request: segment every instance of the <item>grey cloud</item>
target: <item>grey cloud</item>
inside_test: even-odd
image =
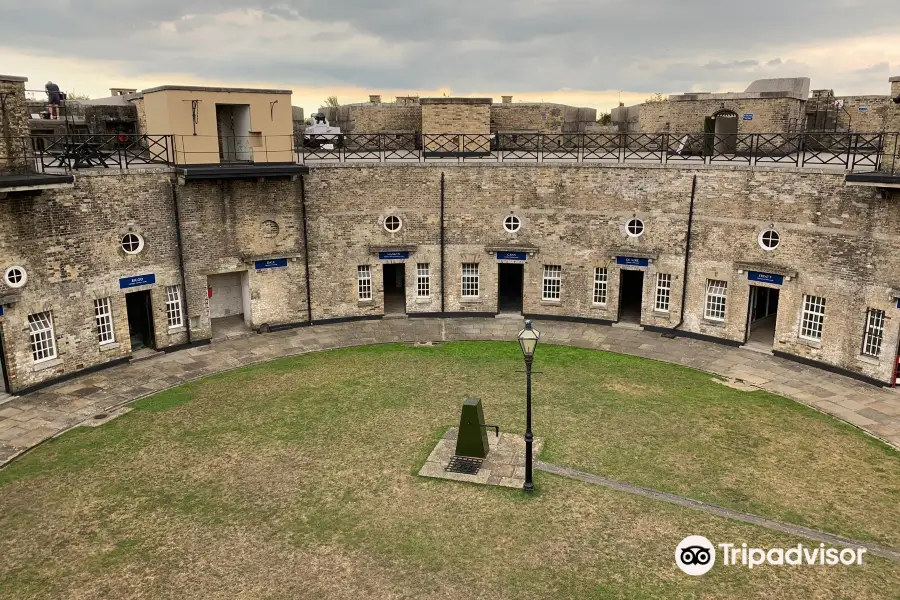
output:
[[[890,68],[889,63],[885,62],[881,62],[865,68],[859,69],[854,72],[865,75],[866,74],[885,74],[889,72]]]
[[[826,39],[839,48],[843,38],[879,33],[900,34],[900,20],[871,18],[896,11],[896,0],[820,0],[814,12],[796,2],[758,0],[750,10],[721,10],[721,2],[713,0],[643,0],[640,4],[597,0],[455,0],[412,0],[387,3],[368,0],[285,0],[278,2],[251,0],[84,0],[63,6],[43,5],[39,11],[31,0],[0,0],[0,44],[20,51],[45,54],[55,52],[86,60],[114,58],[127,64],[131,73],[147,75],[177,71],[238,83],[249,78],[309,86],[341,85],[377,88],[432,88],[449,85],[456,93],[502,89],[512,92],[543,89],[628,90],[638,92],[685,91],[696,85],[712,86],[767,76],[804,76],[787,56],[762,63],[745,57],[777,51],[788,41],[797,45],[818,43]],[[189,37],[218,14],[239,10],[260,10],[259,42],[246,50],[233,49],[229,38],[202,40],[200,53]],[[394,61],[383,65],[366,49],[355,50],[355,33],[404,49]],[[159,25],[176,22],[175,39],[158,33]],[[276,39],[263,38],[266,28],[280,27],[289,32]],[[314,21],[314,30],[304,35],[305,19]],[[867,74],[881,74],[887,69],[875,64]]]
[[[758,60],[748,59],[743,60],[735,60],[728,62],[713,61],[703,65],[703,68],[716,70],[725,69],[742,69],[759,65]]]

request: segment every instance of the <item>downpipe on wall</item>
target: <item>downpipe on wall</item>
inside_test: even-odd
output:
[[[182,291],[182,300],[184,304],[184,310],[187,317],[185,321],[188,344],[192,343],[192,335],[190,311],[188,302],[189,292],[186,283],[186,278],[184,262],[183,244],[182,240],[179,205],[177,197],[177,185],[172,181],[171,186],[176,229],[176,240],[178,251],[178,255],[181,283]]]
[[[445,231],[444,227],[445,209],[445,174],[441,171],[440,194],[440,267],[441,289],[441,314],[443,315],[445,311],[445,272],[444,268],[445,256]]]
[[[306,292],[308,324],[312,325],[311,291],[310,284],[309,256],[308,237],[307,214],[306,207],[305,184],[305,177],[301,175],[300,180],[301,214],[303,233],[304,261],[306,285]]]
[[[688,220],[687,226],[684,263],[682,279],[682,291],[681,298],[680,319],[678,323],[671,328],[670,332],[663,333],[662,336],[669,338],[676,338],[675,331],[683,324],[686,299],[688,270],[693,216],[697,176],[694,174],[692,180]]]

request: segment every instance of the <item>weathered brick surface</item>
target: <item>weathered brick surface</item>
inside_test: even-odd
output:
[[[16,77],[4,78],[0,75],[0,93],[3,97],[3,102],[0,106],[0,174],[21,171],[26,169],[24,139],[28,134],[28,124],[25,103],[25,79]]]
[[[768,98],[764,99],[742,99],[724,100],[716,99],[668,101],[646,103],[639,106],[639,124],[641,132],[666,132],[689,133],[702,132],[704,128],[704,119],[722,109],[731,110],[738,114],[738,130],[742,133],[770,133],[792,131],[797,131],[802,123],[802,113],[805,102],[792,98]],[[752,120],[743,120],[743,114],[753,114]]]
[[[221,273],[248,272],[250,293],[250,315],[244,314],[245,322],[252,327],[300,322],[306,320],[306,291],[303,253],[300,181],[275,180],[262,182],[230,181],[192,182],[176,188],[178,194],[189,302],[192,317],[196,319],[195,338],[211,337],[212,331],[208,309],[207,276]],[[288,266],[255,271],[254,262],[268,258],[288,258]]]
[[[167,329],[164,286],[180,284],[174,218],[171,207],[170,171],[143,170],[120,175],[81,173],[73,189],[49,190],[33,197],[13,193],[0,202],[4,216],[0,221],[0,271],[14,265],[25,267],[29,280],[23,288],[13,289],[0,282],[0,296],[17,295],[18,301],[4,307],[5,315],[0,318],[9,373],[15,390],[41,381],[129,355],[130,347],[124,290],[119,290],[119,278],[155,273],[156,285],[129,289],[136,292],[147,288],[151,291],[157,346],[164,347],[187,341],[184,330],[171,332]],[[51,368],[42,368],[33,362],[28,335],[28,314],[51,310],[55,329],[58,359]],[[93,300],[107,297],[111,299],[117,346],[100,348],[94,318]],[[120,247],[121,236],[129,232],[139,233],[145,239],[145,247],[139,255],[128,255]]]
[[[528,103],[511,103],[509,104],[495,104],[491,106],[491,131],[495,132],[514,131],[548,133],[567,133],[584,132],[587,126],[596,122],[596,110],[549,103],[532,104]]]
[[[387,166],[370,167],[319,167],[309,176],[308,189],[313,226],[311,230],[314,318],[381,314],[381,264],[368,247],[410,244],[416,247],[407,264],[407,294],[413,294],[414,263],[427,254],[432,265],[432,294],[439,303],[437,269],[441,170],[446,174],[445,308],[452,312],[495,312],[497,308],[497,260],[489,248],[538,249],[525,263],[524,312],[617,320],[620,276],[614,258],[617,254],[653,257],[645,272],[642,323],[670,328],[679,322],[683,278],[684,249],[692,176],[698,175],[684,330],[744,342],[749,292],[746,272],[739,273],[740,263],[798,274],[781,287],[775,348],[888,381],[898,340],[898,325],[889,320],[881,360],[859,358],[866,308],[895,311],[888,289],[900,285],[900,273],[893,267],[900,245],[896,234],[900,214],[889,200],[880,200],[871,189],[844,187],[842,173],[774,169],[501,165]],[[825,329],[821,343],[807,343],[797,337],[803,294],[822,295],[827,298]],[[703,317],[707,278],[728,281],[727,317],[722,324]],[[542,274],[545,264],[562,265],[562,297],[559,303],[541,301]],[[477,300],[461,299],[460,272],[462,262],[480,263],[481,295]],[[374,303],[359,305],[356,298],[356,264],[373,264]],[[654,312],[655,275],[660,272],[673,275],[670,313]],[[593,270],[600,265],[609,268],[608,305],[596,308],[591,302]],[[758,244],[758,234],[772,225],[783,235],[779,249],[766,253]],[[626,236],[623,225],[634,215],[644,220],[647,231],[639,239]],[[389,213],[404,217],[404,229],[391,237],[380,224]],[[523,227],[517,235],[504,232],[501,219],[512,211],[522,219]],[[408,311],[422,310],[408,300]]]
[[[842,172],[733,167],[428,163],[404,165],[324,165],[314,167],[306,180],[313,320],[383,315],[384,281],[379,251],[405,250],[407,313],[440,312],[442,295],[446,312],[495,312],[497,308],[497,249],[532,252],[525,263],[525,313],[618,320],[621,270],[614,256],[650,257],[644,276],[642,323],[670,328],[680,321],[684,257],[692,178],[697,181],[683,330],[739,342],[745,338],[749,290],[746,268],[791,275],[780,288],[775,348],[887,381],[891,376],[900,329],[890,288],[900,289],[900,209],[873,189],[845,186]],[[170,170],[137,170],[124,173],[78,173],[74,189],[46,191],[37,196],[11,195],[0,202],[8,218],[0,220],[0,268],[21,264],[29,273],[29,283],[18,292],[0,284],[0,296],[19,294],[0,320],[14,386],[18,388],[129,354],[124,295],[117,278],[152,273],[158,278],[152,292],[158,345],[163,346],[187,342],[186,331],[167,332],[162,287],[180,282]],[[307,320],[300,181],[191,182],[174,188],[180,208],[188,309],[194,340],[212,335],[206,296],[208,274],[247,271],[250,295],[249,325],[298,323]],[[51,369],[34,370],[26,328],[27,314],[52,309],[61,361]],[[810,343],[798,337],[803,294],[827,298],[822,342]],[[100,353],[94,328],[92,299],[111,296],[119,348]],[[884,309],[888,317],[880,359],[860,358],[866,308]],[[703,317],[707,279],[727,281],[726,321],[717,323]],[[543,265],[562,265],[562,291],[559,303],[541,300]],[[480,264],[480,297],[462,299],[460,273],[464,261]],[[656,273],[673,275],[669,313],[653,311]],[[610,270],[607,305],[592,305],[593,270],[601,265]],[[373,301],[358,302],[357,265],[372,265]],[[147,248],[135,257],[121,252],[118,239],[130,229],[144,236]],[[416,263],[430,264],[431,297],[416,299]],[[777,251],[765,252],[758,245],[758,234],[773,226],[783,239]],[[441,286],[441,173],[445,175],[445,287]],[[289,266],[256,272],[253,260],[287,257]],[[638,238],[626,236],[624,224],[634,216],[644,220],[646,232]],[[519,233],[506,233],[501,221],[512,212],[523,221]],[[382,225],[390,214],[402,218],[403,228],[391,234]]]
[[[887,128],[889,115],[892,104],[889,97],[868,95],[869,96],[842,96],[835,99],[844,102],[840,121],[845,130],[848,125],[851,131],[867,133],[885,131]]]
[[[490,98],[482,102],[467,98],[448,98],[444,99],[426,99],[422,106],[422,134],[433,136],[443,134],[476,134],[469,137],[459,136],[455,137],[449,136],[426,138],[424,144],[425,151],[461,151],[472,152],[489,150],[489,140],[487,136],[491,130],[491,107]]]

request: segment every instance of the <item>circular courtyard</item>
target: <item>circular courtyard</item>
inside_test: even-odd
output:
[[[525,432],[524,378],[521,352],[515,342],[457,342],[434,346],[377,345],[295,356],[212,376],[138,401],[130,413],[96,427],[79,427],[19,458],[0,473],[0,598],[594,598],[813,597],[825,590],[842,597],[886,598],[900,589],[900,563],[868,554],[860,566],[714,568],[704,577],[685,576],[673,562],[673,550],[688,535],[761,547],[819,546],[803,538],[536,470],[537,493],[416,476],[441,435],[458,424],[461,404],[468,397],[482,398],[486,421],[511,434]],[[534,434],[544,440],[541,461],[890,548],[900,548],[900,453],[851,426],[773,393],[736,390],[710,374],[632,356],[545,344],[535,353]]]

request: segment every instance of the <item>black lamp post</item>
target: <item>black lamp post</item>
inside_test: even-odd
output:
[[[523,488],[526,493],[531,493],[534,489],[532,478],[532,444],[533,440],[532,427],[531,392],[531,380],[533,356],[540,336],[539,330],[533,329],[531,320],[526,320],[524,329],[520,331],[517,337],[525,360],[526,368],[526,406],[527,414],[525,440],[526,449],[525,466],[525,482]]]

